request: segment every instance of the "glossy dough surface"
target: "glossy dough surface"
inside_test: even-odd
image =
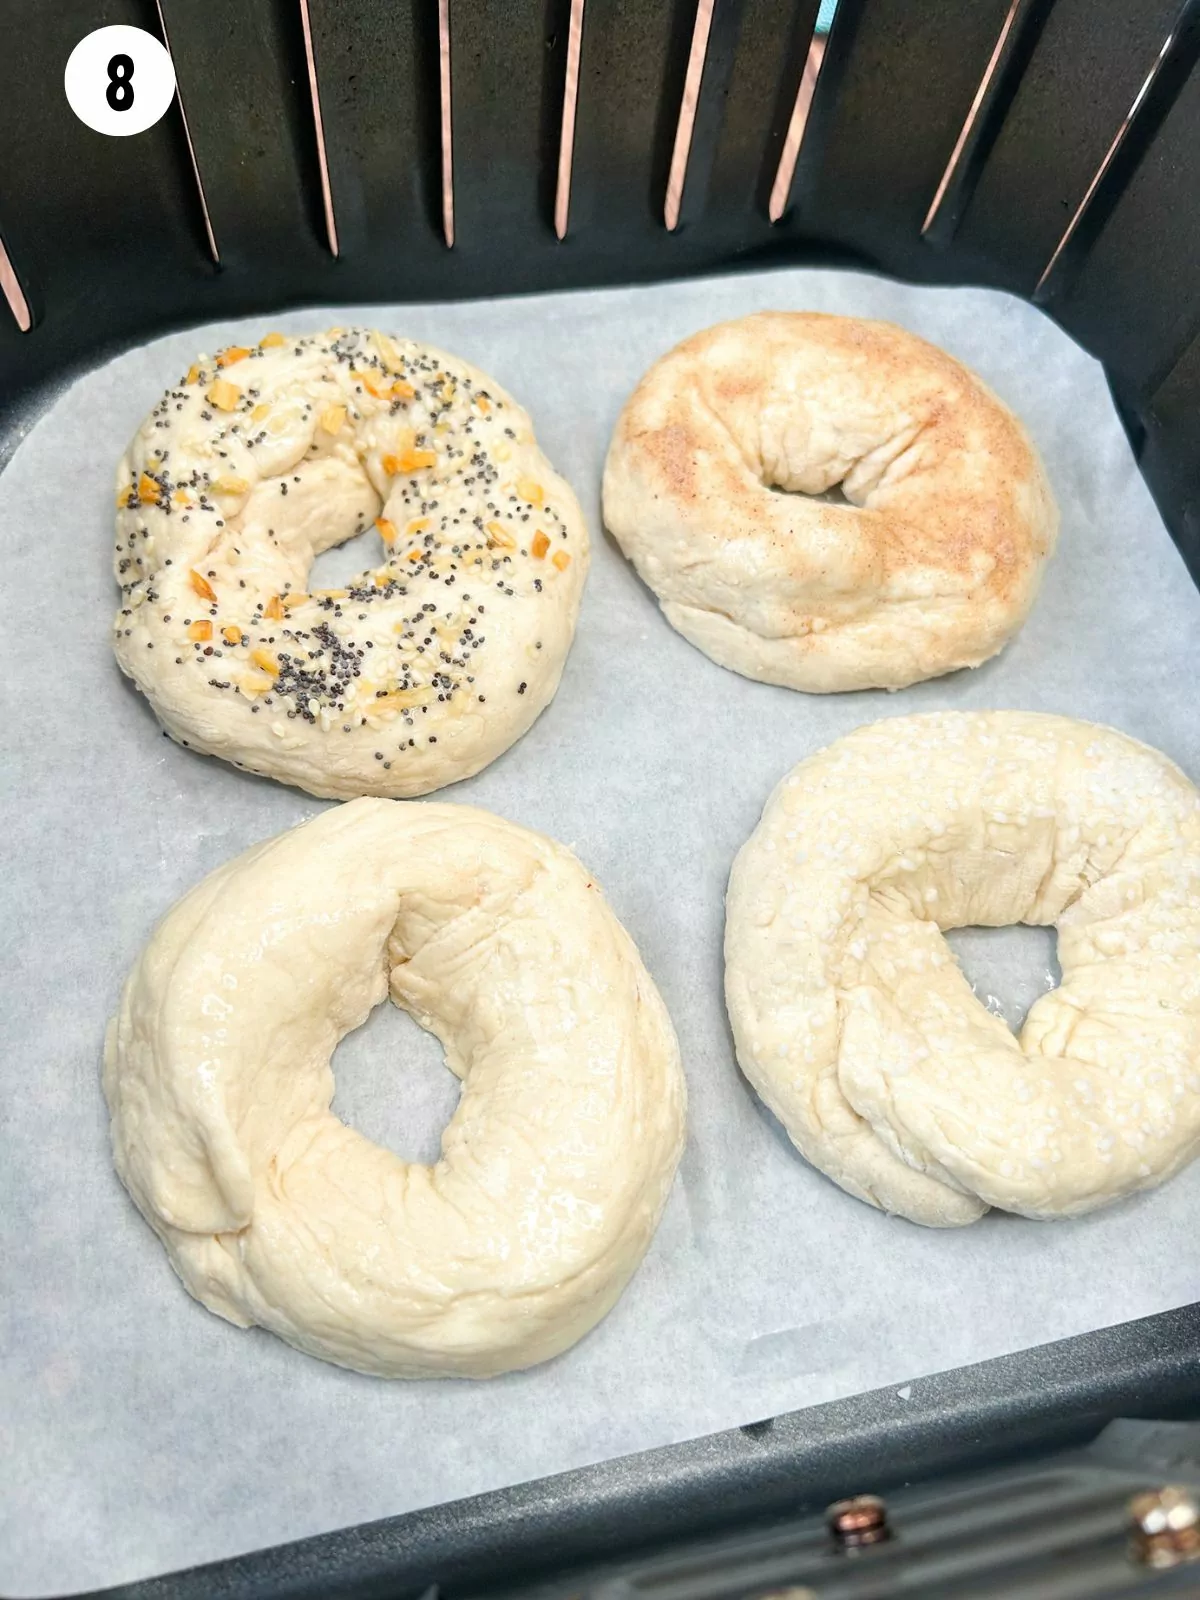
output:
[[[474,367],[435,349],[365,330],[350,329],[294,338],[278,334],[197,362],[147,417],[118,468],[115,572],[123,593],[113,632],[117,660],[151,702],[166,731],[181,743],[325,797],[421,795],[481,770],[521,736],[554,695],[572,638],[588,562],[588,535],[574,495],[540,452],[528,416],[495,382]],[[308,590],[313,559],[375,524],[376,563],[343,588]]]
[[[726,993],[740,1065],[804,1156],[853,1195],[920,1223],[946,1226],[972,1222],[989,1206],[1043,1218],[1078,1215],[1165,1180],[1200,1152],[1200,796],[1167,757],[1112,730],[1057,716],[994,712],[933,714],[886,720],[858,730],[798,765],[776,790],[734,865],[726,904]],[[1033,1004],[1018,1038],[976,998],[941,934],[943,929],[1020,923],[1055,925],[1062,983]]]
[[[710,328],[685,341],[651,367],[621,413],[609,451],[604,478],[604,520],[676,629],[716,662],[754,679],[814,692],[902,686],[984,661],[999,651],[1026,618],[1057,537],[1058,511],[1036,451],[1020,422],[980,379],[937,347],[892,324],[811,313],[761,313]],[[840,486],[847,504],[815,498]]]
[[[570,1346],[606,1315],[651,1241],[683,1146],[685,1092],[674,1029],[636,948],[577,859],[556,843],[474,808],[360,799],[255,848],[210,875],[168,913],[133,970],[107,1037],[104,1076],[117,1170],[191,1294],[237,1325],[259,1324],[315,1357],[383,1376],[487,1376],[542,1361]],[[332,1111],[334,1046],[388,995],[440,1040],[463,1088],[435,1166],[407,1163],[344,1125]]]

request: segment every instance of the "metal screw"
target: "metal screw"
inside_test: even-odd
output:
[[[1169,1568],[1200,1558],[1200,1498],[1191,1490],[1178,1486],[1165,1486],[1157,1490],[1138,1495],[1131,1500],[1128,1507],[1132,1533],[1131,1555],[1138,1563],[1157,1568]]]
[[[834,1503],[826,1511],[826,1521],[837,1550],[848,1551],[883,1542],[892,1536],[888,1525],[886,1505],[882,1499],[872,1495],[861,1495]]]

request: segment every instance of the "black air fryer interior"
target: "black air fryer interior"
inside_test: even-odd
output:
[[[1034,298],[1106,366],[1148,479],[1193,571],[1200,562],[1200,72],[1200,3],[1156,0],[839,0],[785,216],[772,227],[765,206],[819,8],[817,0],[717,0],[678,229],[663,228],[663,198],[695,12],[695,0],[586,0],[567,238],[555,237],[553,207],[571,0],[451,0],[454,248],[442,230],[437,0],[308,0],[312,80],[300,0],[4,0],[0,84],[0,232],[35,320],[28,334],[0,307],[3,441],[12,449],[16,413],[74,368],[175,325],[311,303],[462,297],[652,279],[714,270],[815,261],[855,263],[922,282],[980,282]],[[130,140],[97,136],[64,111],[61,79],[67,54],[88,30],[120,21],[165,34],[175,60],[183,109]],[[317,134],[318,107],[337,251],[331,250]]]
[[[716,0],[678,229],[664,228],[663,202],[697,0],[585,0],[567,237],[552,225],[571,0],[450,0],[454,246],[443,231],[438,0],[292,0],[0,0],[0,234],[33,322],[25,332],[0,297],[0,463],[56,388],[103,356],[176,326],[307,304],[440,299],[621,283],[801,262],[857,265],[917,281],[988,284],[1034,300],[1103,363],[1142,469],[1193,574],[1200,581],[1200,22],[1199,0],[1015,0],[839,0],[784,217],[771,225],[766,204],[818,13],[818,0]],[[1193,1307],[921,1382],[903,1410],[863,1396],[677,1447],[119,1591],[129,1600],[219,1596],[421,1596],[436,1579],[444,1596],[531,1593],[536,1577],[618,1551],[819,1505],[834,1495],[941,1475],[1092,1437],[1109,1417],[1200,1414],[1200,1307]],[[131,22],[168,40],[182,100],[150,131],[127,140],[97,136],[67,112],[61,77],[70,48],[96,26]]]

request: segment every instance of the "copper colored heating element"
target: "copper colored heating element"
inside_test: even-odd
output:
[[[836,1547],[840,1550],[852,1550],[880,1543],[891,1537],[885,1502],[874,1495],[860,1495],[832,1504],[826,1512],[826,1522]]]
[[[1166,1486],[1158,1490],[1137,1495],[1128,1505],[1132,1534],[1130,1554],[1139,1564],[1165,1570],[1200,1558],[1200,1496],[1185,1487]]]

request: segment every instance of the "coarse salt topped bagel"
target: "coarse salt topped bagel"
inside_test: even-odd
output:
[[[191,1294],[232,1323],[261,1325],[311,1355],[383,1377],[486,1376],[539,1362],[567,1348],[606,1315],[651,1241],[683,1146],[685,1091],[674,1029],[633,943],[578,860],[560,845],[476,808],[363,799],[335,809],[242,855],[210,875],[167,914],[132,971],[107,1037],[104,1076],[117,1170]],[[408,1163],[344,1125],[332,1111],[334,1046],[388,995],[441,1041],[463,1088],[435,1165]]]
[[[727,901],[726,994],[740,1065],[805,1157],[858,1198],[927,1225],[972,1223],[989,1205],[1038,1218],[1077,1215],[1161,1182],[1200,1153],[1200,794],[1165,756],[1113,730],[1050,714],[993,712],[920,714],[865,726],[799,764],[775,791],[733,868]],[[946,928],[1020,923],[1056,926],[1061,983],[1033,1004],[1018,1037],[976,998],[941,934]]]
[[[200,359],[147,417],[118,468],[115,572],[123,594],[113,630],[117,660],[148,698],[168,734],[181,743],[324,797],[423,794],[480,770],[525,732],[555,692],[572,637],[588,563],[588,536],[574,494],[541,454],[527,414],[492,380],[470,364],[423,345],[359,328],[298,337],[277,334]],[[309,590],[313,557],[373,525],[379,536],[378,561],[342,588]]]
[[[603,490],[604,520],[678,631],[718,663],[751,678],[813,692],[902,686],[982,662],[998,652],[1026,618],[1057,536],[1058,511],[1036,451],[1020,422],[977,376],[937,347],[892,324],[812,313],[756,314],[695,334],[651,366],[620,415],[607,458]],[[814,498],[840,487],[848,504]]]

